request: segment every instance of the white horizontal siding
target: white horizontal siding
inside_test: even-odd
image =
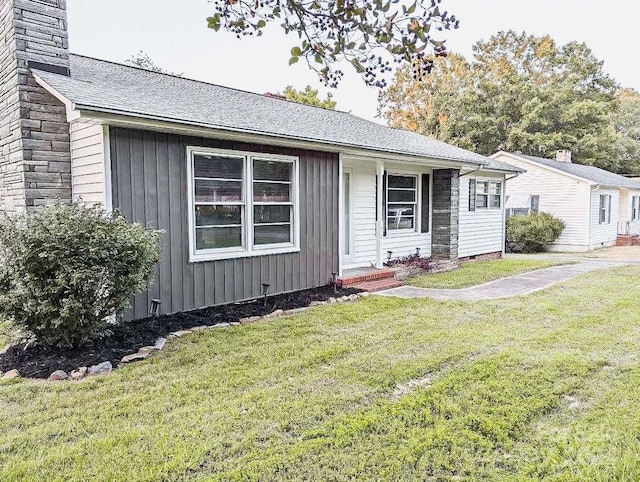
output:
[[[525,169],[527,172],[507,181],[505,194],[539,195],[539,210],[553,215],[561,219],[565,224],[565,228],[558,240],[550,246],[550,250],[573,251],[584,251],[588,249],[589,243],[589,231],[590,187],[589,183],[558,173],[554,172],[530,162],[523,161],[516,157],[501,155],[497,159],[512,165]]]
[[[615,245],[617,237],[617,228],[619,217],[620,193],[620,189],[609,189],[601,188],[599,189],[594,189],[591,194],[591,234],[590,238],[589,249],[596,249],[602,247]],[[599,219],[599,209],[600,195],[611,195],[611,205],[610,218],[609,222],[600,224]]]
[[[85,202],[99,204],[105,207],[107,197],[106,188],[104,131],[102,125],[86,122],[73,122],[70,127],[71,166],[72,182],[72,195],[74,200],[81,200]]]
[[[367,161],[346,159],[343,162],[343,168],[351,173],[351,185],[353,200],[352,204],[353,212],[352,220],[353,226],[353,255],[349,257],[344,257],[342,265],[346,269],[355,267],[370,266],[376,266],[376,160]],[[417,232],[389,233],[384,238],[382,243],[383,259],[387,259],[387,251],[392,251],[393,258],[407,256],[416,252],[416,248],[420,248],[420,255],[425,256],[430,256],[431,250],[431,233],[422,233]],[[421,168],[415,166],[395,163],[387,163],[384,168],[390,172],[418,175],[425,173],[430,173],[431,169],[427,167]],[[418,213],[418,229],[420,225],[420,218]]]
[[[504,191],[504,176],[489,176],[484,174],[480,176],[465,176],[460,178],[459,237],[458,257],[465,257],[496,252],[503,250],[504,212],[504,194],[500,209],[477,208],[473,211],[469,211],[469,179],[499,181],[503,181],[503,193]]]

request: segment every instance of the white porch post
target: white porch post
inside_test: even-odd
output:
[[[383,200],[383,191],[384,161],[380,160],[377,160],[377,170],[376,174],[377,178],[377,193],[376,200],[377,204],[376,235],[376,268],[381,269],[383,266],[382,242],[383,236],[384,208],[382,200]]]

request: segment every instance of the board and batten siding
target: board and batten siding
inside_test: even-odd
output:
[[[593,189],[591,193],[591,225],[589,245],[589,249],[596,249],[601,247],[612,246],[616,245],[619,215],[620,195],[620,190],[612,188],[602,188],[598,189]],[[599,223],[599,215],[600,195],[611,195],[611,201],[610,219],[608,223]]]
[[[460,176],[459,232],[458,247],[458,254],[460,258],[503,251],[504,215],[504,176],[500,175],[493,176],[486,174],[480,176]],[[469,178],[478,181],[487,181],[502,182],[502,199],[501,208],[478,208],[474,211],[469,211]]]
[[[261,296],[261,283],[270,283],[270,294],[286,292],[325,285],[330,281],[331,273],[338,271],[338,217],[339,159],[337,154],[316,151],[252,144],[241,142],[195,137],[111,127],[109,131],[111,158],[113,206],[123,211],[127,219],[163,230],[162,243],[162,259],[157,270],[155,280],[149,290],[134,297],[132,310],[124,316],[128,318],[146,317],[150,300],[156,298],[162,300],[162,313],[170,313],[254,298]],[[299,158],[300,252],[190,263],[189,258],[188,218],[191,210],[187,197],[187,146],[195,146],[295,156]]]
[[[523,161],[516,157],[503,154],[496,159],[528,171],[506,182],[506,194],[539,195],[539,211],[549,213],[561,219],[566,225],[560,237],[548,248],[553,251],[587,251],[589,246],[590,205],[591,187],[587,182],[541,167],[533,163]]]
[[[105,168],[105,125],[88,122],[71,122],[70,127],[70,140],[72,187],[72,200],[80,201],[107,206],[107,194]]]

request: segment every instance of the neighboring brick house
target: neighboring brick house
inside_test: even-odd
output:
[[[327,284],[334,272],[346,276],[351,268],[380,268],[388,256],[401,257],[417,251],[456,262],[459,258],[503,253],[504,179],[521,170],[409,131],[389,128],[343,112],[328,110],[78,55],[70,55],[67,48],[65,0],[0,0],[0,41],[4,42],[0,67],[2,94],[0,170],[0,206],[7,212],[20,212],[56,198],[80,200],[122,210],[128,219],[164,229],[163,258],[151,289],[135,298],[131,316],[145,316],[150,298],[162,298],[164,310],[170,312],[259,297],[263,281],[270,284],[271,294]]]

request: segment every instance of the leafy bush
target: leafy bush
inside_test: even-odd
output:
[[[127,307],[129,296],[145,289],[152,280],[160,255],[159,240],[161,232],[135,224],[129,224],[121,213],[107,213],[102,209],[80,204],[55,204],[39,209],[30,216],[6,217],[0,220],[0,318],[11,320],[16,327],[35,336],[36,340],[44,344],[60,346],[77,346],[90,340],[105,329],[110,316]]]
[[[514,252],[530,253],[543,251],[554,241],[560,236],[565,226],[564,222],[548,213],[540,212],[542,213],[535,213],[525,216],[514,216],[507,218],[506,227],[506,244],[507,251]]]

